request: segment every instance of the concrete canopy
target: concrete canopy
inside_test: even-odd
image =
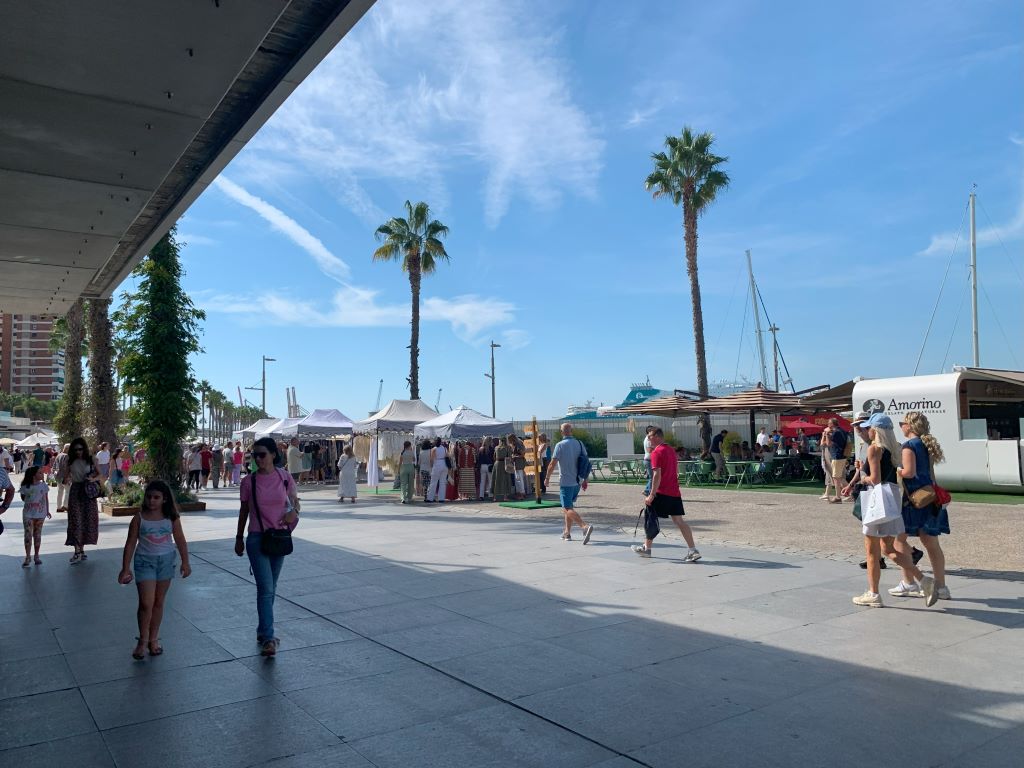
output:
[[[63,315],[77,298],[107,297],[303,80],[371,6],[375,0],[135,0],[130,3],[70,3],[59,0],[7,4],[0,30],[0,257],[0,312]]]

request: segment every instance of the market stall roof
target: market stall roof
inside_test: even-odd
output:
[[[297,423],[288,427],[281,433],[285,436],[292,437],[321,438],[347,434],[351,434],[353,430],[353,422],[346,416],[336,409],[316,409]]]
[[[612,413],[631,413],[638,414],[659,415],[674,417],[689,415],[693,413],[690,407],[698,399],[694,397],[679,393],[650,399],[640,403],[616,408]]]
[[[415,427],[414,433],[417,438],[429,437],[473,438],[504,435],[512,431],[512,422],[489,417],[463,405],[451,411],[424,422]]]
[[[853,389],[857,381],[852,380],[811,394],[803,398],[802,407],[811,410],[844,411],[853,410],[852,403]]]
[[[265,437],[271,437],[278,438],[295,436],[292,434],[288,434],[287,430],[302,421],[305,417],[286,417],[275,422],[268,426],[263,430],[256,433],[255,436],[258,439]]]
[[[34,448],[36,444],[43,446],[55,445],[59,441],[55,433],[36,432],[17,442],[16,446],[22,448]]]
[[[382,409],[368,418],[357,422],[353,426],[354,432],[364,434],[385,431],[412,432],[416,426],[437,416],[437,412],[418,399],[412,400],[401,400],[395,399]]]
[[[267,428],[277,423],[280,419],[276,417],[270,417],[258,420],[247,428],[240,431],[241,438],[245,440],[251,440],[255,438],[257,434],[265,432]]]

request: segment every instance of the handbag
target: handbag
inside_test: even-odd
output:
[[[859,497],[861,504],[861,519],[864,525],[877,525],[901,518],[902,514],[900,501],[897,496],[896,486],[890,483],[880,483],[861,493]],[[865,495],[868,500],[864,504]]]
[[[87,481],[84,487],[85,496],[90,499],[96,499],[102,495],[100,484],[96,481]]]
[[[933,487],[935,492],[935,502],[938,506],[943,507],[950,503],[952,499],[951,495],[945,488],[933,483]]]
[[[256,495],[256,473],[252,473],[251,498],[257,521],[259,522],[261,536],[260,545],[260,552],[269,557],[282,557],[293,553],[293,544],[290,530],[286,528],[280,528],[264,529],[262,517],[259,510]],[[287,490],[287,484],[282,478],[282,480]]]
[[[933,506],[936,502],[936,492],[934,486],[930,484],[922,487],[908,494],[911,504],[917,509],[921,509]]]

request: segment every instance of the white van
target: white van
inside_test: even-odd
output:
[[[946,460],[935,467],[937,481],[950,490],[1024,493],[1024,372],[971,368],[955,368],[952,373],[887,379],[866,379],[856,382],[853,392],[853,410],[888,414],[893,420],[898,438],[903,439],[897,423],[908,411],[919,411],[928,417],[932,432],[941,444]]]

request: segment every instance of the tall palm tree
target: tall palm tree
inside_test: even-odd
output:
[[[206,438],[205,434],[206,428],[206,411],[207,397],[212,389],[211,385],[208,380],[203,379],[198,383],[198,392],[200,396],[200,433],[199,438],[200,442],[205,442]]]
[[[436,220],[431,219],[428,203],[420,201],[414,205],[408,200],[404,203],[408,218],[395,217],[377,228],[375,236],[382,245],[375,250],[372,257],[376,261],[400,261],[403,271],[408,273],[411,292],[412,309],[411,317],[410,370],[408,381],[411,399],[419,399],[418,357],[419,351],[420,289],[422,276],[434,273],[438,260],[448,261],[449,257],[441,241],[449,232],[448,227]]]
[[[665,143],[666,151],[653,153],[654,171],[646,177],[645,186],[654,198],[667,197],[676,205],[682,204],[686,267],[690,282],[698,392],[703,400],[708,397],[707,366],[697,256],[697,219],[729,184],[730,178],[720,167],[729,159],[712,153],[714,135],[709,132],[695,134],[689,126],[684,126],[681,136],[666,136]],[[705,449],[709,446],[711,433],[709,414],[702,414],[700,426],[701,441]]]

